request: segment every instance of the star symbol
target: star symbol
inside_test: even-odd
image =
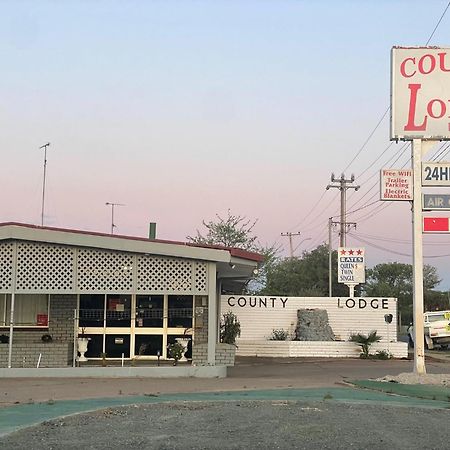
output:
[[[358,249],[357,252],[358,255],[362,255],[363,251],[364,250]]]
[[[345,255],[346,254],[346,250],[344,249],[343,248],[340,252],[341,255]]]
[[[352,249],[348,251],[349,255],[353,255],[354,253],[354,252]]]

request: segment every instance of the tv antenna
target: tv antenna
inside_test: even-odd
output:
[[[47,149],[50,145],[49,141],[48,143],[45,144],[39,147],[39,149],[44,149],[44,154],[43,175],[43,180],[42,193],[41,214],[41,226],[43,226],[44,222],[44,217],[45,197],[46,176],[47,154]]]
[[[114,228],[116,228],[116,226],[114,222],[114,207],[117,206],[127,206],[124,204],[110,202],[106,202],[105,205],[110,206],[111,206],[111,234],[114,234]]]

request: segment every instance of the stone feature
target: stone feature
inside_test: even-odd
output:
[[[326,310],[320,309],[299,309],[297,312],[297,325],[295,331],[295,340],[300,341],[335,341],[335,336],[329,324],[328,314]]]

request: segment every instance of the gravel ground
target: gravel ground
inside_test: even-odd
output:
[[[14,433],[0,439],[0,448],[5,449],[49,450],[54,449],[105,449],[112,450],[128,448],[143,449],[304,449],[402,449],[447,448],[450,437],[450,411],[377,405],[344,404],[325,399],[320,402],[293,402],[281,401],[263,402],[179,403],[132,406],[108,409],[58,419]]]
[[[413,373],[402,373],[396,376],[388,375],[378,379],[375,381],[381,381],[392,382],[392,381],[403,384],[411,384],[434,385],[439,385],[443,386],[448,387],[450,386],[450,374],[427,374],[421,375]]]

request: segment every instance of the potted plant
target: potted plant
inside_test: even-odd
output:
[[[184,355],[185,349],[180,343],[176,342],[175,343],[169,344],[167,348],[168,348],[168,357],[175,360],[173,365],[176,366],[178,362],[182,357]]]
[[[189,331],[193,329],[189,328],[185,328],[183,335],[183,337],[177,338],[176,337],[176,342],[180,344],[183,348],[183,352],[181,358],[178,360],[183,361],[187,361],[187,359],[185,356],[185,354],[187,350],[189,342],[191,339],[189,335],[188,334]]]
[[[222,343],[224,343],[236,346],[236,338],[240,336],[241,332],[241,328],[240,323],[237,317],[233,312],[229,311],[229,312],[223,314],[222,319],[220,325],[220,339]]]
[[[77,341],[77,349],[80,354],[81,355],[77,358],[79,362],[84,362],[88,359],[84,356],[88,348],[88,343],[90,340],[90,338],[86,336],[85,331],[85,327],[82,327],[82,331],[78,334]]]

